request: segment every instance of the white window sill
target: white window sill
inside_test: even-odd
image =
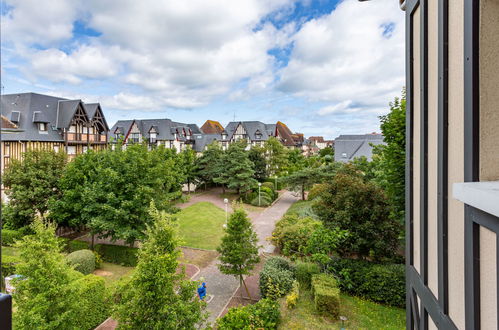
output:
[[[477,182],[455,183],[453,185],[453,197],[458,200],[466,204],[490,214],[499,217],[499,181],[492,181],[488,182]]]

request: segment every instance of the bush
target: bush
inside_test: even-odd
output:
[[[286,306],[290,309],[294,308],[296,305],[299,298],[299,284],[296,280],[295,282],[294,280],[293,285],[291,292],[286,296]]]
[[[263,194],[264,193],[268,195],[272,200],[273,201],[275,200],[277,196],[276,195],[274,189],[267,187],[262,185],[260,188],[260,192]]]
[[[13,246],[16,240],[22,239],[23,234],[16,230],[7,229],[2,229],[2,245],[5,246]]]
[[[335,274],[339,281],[339,286],[342,291],[376,302],[403,308],[405,305],[405,268],[403,264],[378,264],[361,260],[344,259],[334,258],[326,265],[327,270]]]
[[[274,299],[286,295],[291,289],[295,279],[294,272],[294,268],[288,260],[280,257],[273,257],[268,259],[260,273],[259,285],[262,297]]]
[[[94,251],[93,251],[95,258],[95,267],[96,269],[100,269],[103,261],[102,262],[102,257],[100,256],[98,252]]]
[[[221,330],[244,329],[277,329],[280,318],[279,303],[275,300],[263,299],[253,305],[250,305],[243,307],[230,308],[226,315],[217,321],[217,328]]]
[[[95,270],[95,257],[94,253],[90,250],[81,250],[70,253],[66,258],[69,264],[74,267],[74,269],[80,272],[85,275],[90,274]]]
[[[105,282],[103,278],[90,274],[85,276],[84,276],[71,283],[73,289],[77,294],[80,297],[78,313],[80,314],[79,321],[80,321],[79,326],[82,329],[93,329],[104,321],[109,316],[105,301],[106,299]]]
[[[310,190],[307,197],[307,200],[311,201],[317,198],[322,194],[326,187],[326,185],[324,184],[315,184]]]
[[[19,258],[15,256],[9,256],[3,255],[2,258],[2,262],[1,266],[2,270],[2,276],[5,277],[16,273],[16,264],[20,262]]]
[[[270,188],[274,193],[275,191],[275,184],[271,182],[263,182],[262,184],[262,188],[265,187]]]
[[[272,238],[275,245],[280,248],[282,254],[289,256],[297,255],[302,256],[306,254],[307,247],[309,239],[316,230],[322,227],[322,225],[320,221],[308,217],[306,218],[300,218],[296,215],[285,215],[276,225]]]
[[[113,245],[101,244],[96,244],[95,247],[95,251],[101,256],[103,261],[118,264],[124,266],[137,266],[137,255],[138,249],[130,247]]]
[[[312,293],[314,297],[314,302],[316,310],[320,313],[327,314],[325,313],[331,314],[334,318],[338,318],[339,314],[340,304],[339,290],[337,282],[335,278],[329,275],[325,274],[317,274],[312,276],[311,287],[312,285]]]
[[[258,192],[257,192],[255,197],[251,200],[250,204],[254,206],[262,206],[266,207],[271,205],[273,201],[271,196],[264,192],[261,192],[260,198],[258,195]]]
[[[321,273],[320,272],[320,268],[316,263],[306,262],[297,262],[296,267],[296,278],[302,288],[307,289],[311,288],[311,280],[313,275]]]
[[[59,238],[60,242],[61,242],[62,250],[67,253],[70,253],[81,250],[88,250],[89,248],[89,243],[84,241],[73,240],[66,238]]]
[[[283,185],[282,180],[278,178],[277,181],[277,189],[275,189],[275,179],[270,179],[270,178],[263,181],[266,183],[271,183],[274,190],[281,190],[283,189]]]

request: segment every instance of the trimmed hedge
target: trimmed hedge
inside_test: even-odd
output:
[[[21,239],[23,236],[21,232],[15,230],[7,229],[2,229],[2,245],[5,246],[13,246],[17,240]]]
[[[277,301],[268,299],[263,299],[255,304],[241,307],[230,308],[227,314],[223,317],[217,320],[217,329],[222,330],[245,329],[277,329],[280,319],[280,313],[279,304]]]
[[[62,243],[62,248],[64,252],[69,253],[70,253],[81,250],[88,250],[90,246],[88,242],[83,241],[73,240],[66,238],[59,238]]]
[[[1,266],[2,270],[2,276],[5,277],[16,273],[16,264],[20,262],[20,261],[19,257],[15,256],[9,256],[3,255],[2,258],[2,262]]]
[[[108,316],[108,307],[106,304],[106,291],[104,278],[90,274],[80,278],[73,282],[71,284],[81,298],[79,302],[79,307],[78,311],[80,315],[79,319],[80,323],[79,325],[81,329],[93,329],[103,322]]]
[[[297,280],[300,284],[302,288],[307,289],[311,288],[311,284],[312,276],[320,273],[320,268],[316,263],[306,262],[302,262],[298,261],[296,265],[296,278]]]
[[[387,304],[391,306],[404,308],[405,304],[405,268],[403,264],[378,264],[362,260],[358,260],[334,258],[326,266],[328,271],[336,275],[339,281],[339,286],[341,290],[350,294],[364,298],[375,302]]]
[[[314,299],[314,304],[316,309],[319,313],[332,315],[334,318],[338,318],[340,309],[340,291],[338,287],[337,282],[332,276],[325,274],[317,274],[312,276],[312,292]]]
[[[284,296],[292,289],[293,283],[295,280],[295,273],[294,266],[286,259],[279,257],[272,257],[268,259],[260,273],[259,284],[261,295],[265,298],[272,298],[272,299]]]
[[[276,224],[272,239],[274,243],[281,251],[285,256],[303,256],[307,254],[307,247],[309,239],[316,230],[322,227],[322,223],[318,220],[309,217],[301,218],[294,214],[290,215],[286,215]]]
[[[96,244],[94,249],[102,258],[102,260],[108,262],[125,266],[137,266],[137,254],[139,249],[130,247],[113,245],[101,244]]]
[[[74,267],[74,269],[80,272],[85,275],[90,274],[95,270],[95,256],[93,251],[89,250],[81,250],[70,253],[66,258],[69,264]]]

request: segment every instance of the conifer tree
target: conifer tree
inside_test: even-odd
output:
[[[257,185],[257,181],[253,178],[255,173],[253,167],[254,165],[248,157],[248,152],[245,150],[246,146],[246,142],[242,140],[231,144],[224,158],[223,166],[224,170],[220,171],[221,179],[226,182],[229,189],[236,189],[238,194],[242,192],[246,192]]]

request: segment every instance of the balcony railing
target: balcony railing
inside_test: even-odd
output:
[[[106,143],[107,141],[107,135],[103,134],[94,134],[80,133],[76,133],[66,132],[65,135],[65,139],[67,142],[76,143]]]

